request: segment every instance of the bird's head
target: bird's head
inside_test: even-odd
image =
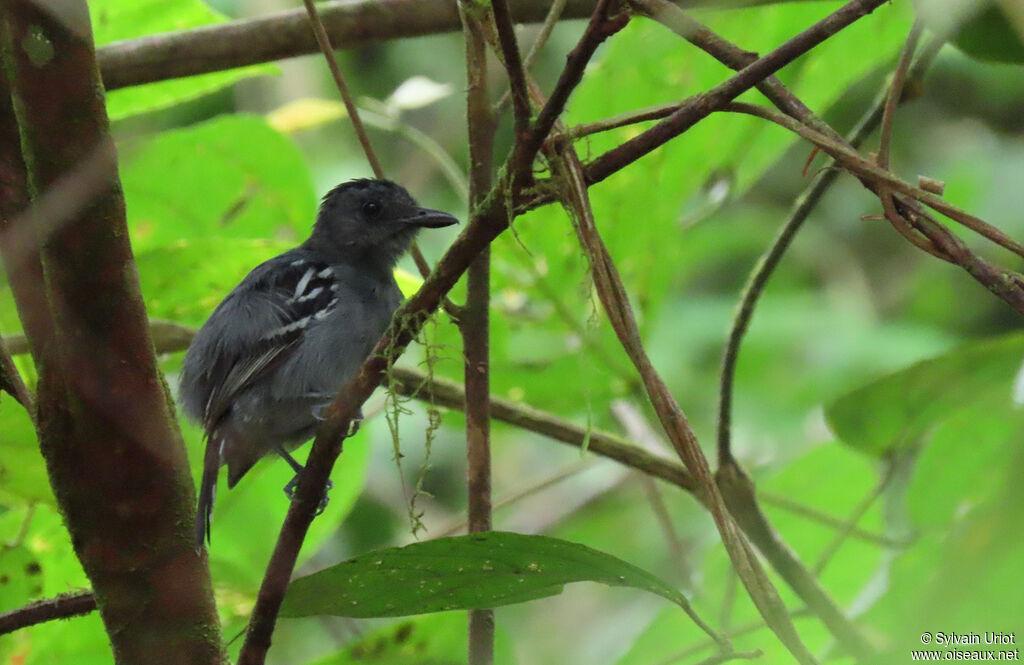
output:
[[[323,198],[310,241],[339,258],[366,259],[392,267],[399,257],[409,246],[418,231],[423,228],[439,228],[457,223],[457,219],[448,213],[421,207],[403,187],[386,180],[358,179],[341,184],[330,191]]]

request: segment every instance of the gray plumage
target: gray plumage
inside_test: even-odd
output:
[[[207,539],[218,471],[221,465],[228,465],[228,486],[232,488],[259,459],[270,452],[291,450],[313,436],[322,408],[331,403],[339,387],[352,377],[384,331],[402,298],[393,276],[393,267],[420,228],[447,226],[457,221],[447,213],[421,208],[403,188],[386,180],[355,180],[337,186],[324,197],[311,237],[303,244],[258,266],[223,300],[197,334],[185,356],[180,381],[180,401],[186,415],[203,426],[207,437],[196,529],[197,545]]]

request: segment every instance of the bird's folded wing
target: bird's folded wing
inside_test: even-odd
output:
[[[237,396],[279,366],[297,349],[310,325],[325,318],[337,305],[339,287],[331,267],[312,258],[286,254],[259,266],[222,302],[204,327],[213,346],[213,365],[207,369],[210,389],[204,408],[204,421],[207,431],[212,430],[228,410]]]

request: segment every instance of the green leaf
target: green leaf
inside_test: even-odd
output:
[[[390,548],[368,553],[292,582],[282,606],[281,616],[296,617],[323,615],[365,617],[401,616],[451,610],[493,608],[558,595],[569,582],[596,581],[611,586],[630,586],[659,595],[683,607],[689,607],[686,598],[677,590],[653,575],[610,555],[579,544],[547,537],[503,532],[436,539],[399,548]]]
[[[952,34],[951,41],[962,52],[975,60],[1004,63],[1024,63],[1024,43],[1021,30],[1024,26],[1013,26],[1013,18],[1004,11],[999,2],[991,0],[915,0],[914,5],[924,25],[937,34]]]
[[[1024,63],[1024,44],[1019,33],[1011,23],[1010,19],[1002,9],[994,5],[990,5],[962,25],[957,35],[952,41],[955,46],[969,56],[977,60],[1008,63]]]
[[[826,408],[826,417],[832,429],[841,440],[865,453],[880,456],[895,448],[914,442],[935,424],[948,418],[959,410],[971,405],[984,404],[996,409],[1009,409],[1012,404],[1011,384],[1024,356],[1024,334],[1014,334],[963,346],[949,353],[917,363],[906,369],[881,378],[843,396]]]
[[[226,22],[226,17],[197,0],[177,0],[171,3],[164,0],[92,0],[89,5],[95,43],[99,46],[116,41]],[[116,120],[164,108],[208,94],[244,78],[277,72],[277,68],[270,65],[256,65],[236,69],[158,82],[107,92],[107,107],[109,118]]]
[[[5,399],[0,405],[0,475],[0,502],[8,506],[44,502],[52,506],[56,503],[49,481],[33,423],[24,408],[12,399]]]
[[[136,252],[170,245],[184,239],[213,238],[220,240],[236,238],[274,239],[293,242],[308,235],[316,214],[316,198],[309,171],[299,150],[288,138],[269,127],[262,117],[248,115],[228,115],[186,128],[165,132],[140,144],[127,144],[121,148],[121,173],[133,246]]]

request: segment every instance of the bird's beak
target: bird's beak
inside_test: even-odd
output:
[[[449,226],[458,223],[458,220],[453,216],[447,213],[436,210],[424,208],[418,208],[411,216],[403,218],[402,221],[411,225],[424,228],[439,228]]]

